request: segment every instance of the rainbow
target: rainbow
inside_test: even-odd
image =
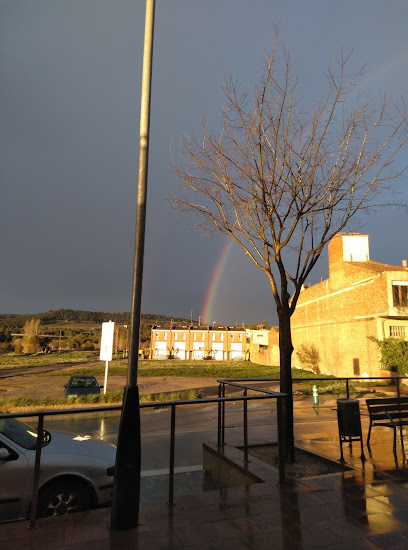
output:
[[[389,71],[397,68],[401,64],[407,60],[407,53],[404,49],[403,51],[394,53],[371,72],[367,71],[367,73],[362,77],[360,85],[363,87],[365,87],[371,84],[377,80],[381,80]]]
[[[203,314],[202,316],[204,324],[211,324],[211,318],[213,314],[213,310],[215,299],[221,278],[225,267],[228,254],[230,250],[233,239],[229,238],[221,251],[213,273],[204,303]]]

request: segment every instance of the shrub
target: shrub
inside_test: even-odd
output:
[[[401,338],[392,337],[386,338],[383,340],[379,340],[373,337],[369,337],[370,340],[375,342],[379,349],[381,363],[390,371],[395,372],[399,375],[406,375],[408,372],[408,342]]]
[[[320,370],[319,366],[320,360],[320,355],[317,349],[313,344],[307,345],[302,343],[299,350],[297,351],[297,355],[301,364],[303,368],[310,370],[317,374],[320,374]]]
[[[22,342],[23,342],[21,338],[20,338],[13,340],[12,345],[16,354],[22,354],[23,352],[23,347]]]
[[[0,353],[10,351],[12,348],[12,344],[9,342],[0,342]]]
[[[32,354],[36,353],[40,351],[40,345],[39,340],[37,336],[30,336],[29,338],[25,338],[25,336],[22,340],[22,344],[23,352],[28,354]]]
[[[94,350],[94,345],[90,340],[86,340],[85,343],[81,345],[81,349],[85,351],[90,351]]]

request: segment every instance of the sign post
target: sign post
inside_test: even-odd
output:
[[[102,330],[100,352],[100,360],[106,360],[105,372],[104,389],[104,394],[106,394],[107,384],[108,368],[108,364],[112,359],[113,344],[114,332],[114,322],[110,321],[108,322],[102,323]]]

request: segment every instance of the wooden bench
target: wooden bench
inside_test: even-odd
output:
[[[400,435],[402,448],[404,448],[403,442],[402,427],[404,426],[408,426],[408,397],[394,397],[392,398],[383,398],[367,399],[366,402],[370,420],[370,422],[367,439],[367,447],[371,453],[369,441],[372,427],[379,426],[389,427],[393,429],[393,450],[395,458],[397,457],[396,452],[396,430],[398,426],[400,429]]]

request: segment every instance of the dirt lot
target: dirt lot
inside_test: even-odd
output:
[[[57,399],[63,397],[64,393],[62,386],[68,381],[69,377],[66,374],[62,376],[33,376],[27,377],[17,376],[0,380],[0,397],[23,396],[29,396],[34,398],[45,397]],[[139,390],[140,394],[144,394],[161,393],[193,389],[201,389],[211,386],[218,387],[216,379],[204,378],[168,377],[163,378],[159,377],[144,377],[139,379]],[[122,390],[127,382],[125,376],[108,376],[107,391],[118,390]],[[104,377],[97,377],[100,384],[104,384]]]

